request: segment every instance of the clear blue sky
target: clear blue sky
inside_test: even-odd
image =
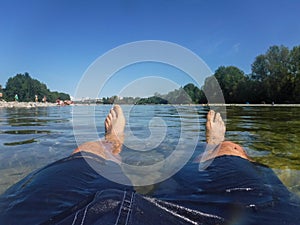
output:
[[[90,64],[100,56],[111,49],[125,43],[142,40],[162,40],[176,43],[190,49],[203,59],[214,72],[221,65],[233,65],[238,67],[246,73],[250,73],[251,65],[257,55],[264,53],[272,45],[284,45],[290,48],[300,44],[300,1],[294,0],[271,1],[255,0],[247,1],[235,0],[220,1],[210,0],[105,0],[93,1],[33,0],[20,1],[10,0],[0,0],[0,82],[4,87],[8,78],[17,74],[27,72],[33,77],[46,84],[52,90],[62,91],[73,95],[79,80]],[[104,95],[114,95],[116,90],[112,89],[105,91]],[[183,77],[181,81],[183,86],[189,81]]]

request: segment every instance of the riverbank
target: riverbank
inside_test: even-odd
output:
[[[34,102],[17,102],[13,101],[13,102],[0,101],[0,108],[27,108],[42,107],[46,107],[57,106],[57,104],[55,103],[50,103]]]
[[[270,106],[275,107],[300,107],[300,104],[237,104],[231,103],[233,104],[205,104],[205,106],[233,106],[248,107],[246,106],[253,107],[272,107]]]
[[[272,107],[300,107],[300,104],[177,104],[175,105],[192,106],[199,106],[218,107]],[[0,101],[0,108],[25,108],[44,107],[49,107],[58,106],[57,103],[52,103],[32,102],[19,102],[11,101],[13,102]],[[82,106],[88,106],[86,105],[92,106],[101,105],[103,104],[97,104],[79,103],[76,103],[71,105]],[[128,105],[126,104],[120,104],[123,105]],[[167,105],[169,104],[164,104]]]

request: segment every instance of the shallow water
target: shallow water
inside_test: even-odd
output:
[[[18,108],[8,109],[0,109],[0,193],[32,171],[70,154],[77,147],[76,140],[80,143],[86,141],[93,140],[95,133],[91,127],[96,124],[97,136],[102,137],[104,133],[103,121],[112,106],[95,106],[55,107],[23,109]],[[274,169],[279,177],[290,190],[300,195],[300,138],[300,108],[294,107],[248,107],[226,107],[227,139],[241,144],[255,161],[265,164]],[[155,105],[153,106],[123,106],[127,121],[125,146],[122,155],[124,161],[129,164],[134,165],[144,164],[149,165],[167,158],[175,151],[177,146],[180,145],[180,149],[194,155],[200,154],[203,149],[205,138],[205,118],[208,108],[199,106],[195,107],[187,106],[165,106]],[[74,118],[76,123],[76,139],[74,135],[73,126]]]
[[[299,195],[300,195],[300,117],[300,107],[237,107],[235,108],[228,108],[227,111],[228,124],[227,129],[228,131],[227,138],[239,143],[246,148],[247,151],[254,160],[264,164],[272,168],[283,182],[291,190]]]

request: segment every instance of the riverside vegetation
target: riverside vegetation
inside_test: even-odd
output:
[[[47,88],[46,84],[44,84],[37,80],[30,77],[31,76],[27,73],[24,74],[17,74],[16,76],[9,78],[6,84],[6,86],[4,89],[0,84],[0,91],[3,95],[3,99],[7,101],[12,101],[15,99],[15,95],[17,94],[19,99],[19,101],[26,102],[31,102],[35,100],[35,96],[37,95],[39,100],[41,100],[45,95],[47,99],[47,102],[55,102],[58,98],[62,100],[70,100],[70,95],[62,92],[51,91]]]
[[[265,103],[271,103],[300,104],[300,46],[293,47],[290,51],[286,46],[271,46],[266,53],[257,56],[251,66],[251,74],[246,74],[240,69],[234,66],[221,66],[215,71],[214,76],[217,80],[223,93],[224,97],[226,103],[252,103],[256,104]],[[176,90],[172,91],[165,95],[161,95],[157,93],[153,96],[148,98],[135,98],[129,97],[120,99],[116,96],[103,98],[103,103],[110,104],[114,102],[123,103],[148,104],[187,104],[191,103],[198,104],[206,104],[207,100],[204,93],[209,93],[213,96],[212,90],[214,90],[214,84],[212,77],[207,77],[204,84],[200,89],[192,84],[188,84],[183,87]],[[210,102],[213,103],[220,103],[218,102]]]
[[[211,77],[206,78],[204,85],[200,88],[190,83],[165,95],[157,93],[148,98],[130,97],[125,97],[121,99],[116,96],[108,97],[103,97],[100,102],[104,104],[110,104],[114,103],[123,104],[206,104],[207,100],[204,93],[208,93],[213,96],[214,85],[213,76],[216,78],[223,93],[224,97],[226,103],[252,103],[256,104],[265,103],[275,103],[296,104],[300,103],[300,45],[292,48],[291,50],[283,45],[270,47],[265,53],[257,56],[251,66],[251,74],[246,74],[236,66],[220,66]],[[5,89],[0,88],[0,92],[2,92],[5,100],[13,100],[17,92],[21,101],[32,101],[33,96],[38,95],[39,97],[46,96],[48,101],[53,102],[58,98],[65,100],[70,98],[69,94],[54,92],[50,92],[46,85],[30,77],[28,73],[20,74],[8,79]],[[218,102],[209,102],[212,103],[220,103]]]

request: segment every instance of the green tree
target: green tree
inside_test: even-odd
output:
[[[193,103],[197,103],[195,104],[202,103],[206,103],[206,99],[203,91],[193,84],[191,83],[188,84],[183,87],[183,88],[185,92],[189,95]]]
[[[153,97],[143,98],[139,99],[136,103],[137,104],[168,104],[168,101],[167,100],[157,96],[151,96]]]
[[[16,94],[18,94],[20,101],[28,102],[30,101],[34,101],[35,97],[36,94],[40,100],[41,99],[45,96],[47,97],[47,101],[51,102],[55,102],[58,97],[62,100],[69,100],[70,96],[66,93],[52,92],[48,89],[46,85],[35,79],[31,78],[29,74],[25,73],[26,74],[18,74],[15,76],[11,78],[9,78],[6,84],[5,93],[5,99],[9,101],[13,101]]]
[[[300,103],[300,46],[297,46],[293,48],[290,53],[290,64],[289,68],[291,76],[291,80],[290,81],[293,89],[291,95],[293,99],[296,103]]]
[[[272,101],[279,102],[291,101],[291,92],[293,92],[293,77],[290,71],[291,62],[290,57],[290,52],[288,48],[284,46],[271,46],[265,54],[257,56],[252,66],[252,79],[256,81],[261,91],[260,95],[260,99],[265,101],[272,102]]]
[[[240,97],[240,90],[239,86],[245,83],[245,75],[243,71],[236,67],[232,66],[224,67],[226,66],[221,66],[216,70],[214,75],[217,80],[218,81],[223,93],[225,100],[226,103],[232,103],[245,102],[243,101],[245,100]]]
[[[204,93],[207,100],[207,102],[205,102],[210,104],[215,103],[224,103],[224,98],[219,84],[215,76],[210,76],[206,78],[203,86],[202,89]]]

